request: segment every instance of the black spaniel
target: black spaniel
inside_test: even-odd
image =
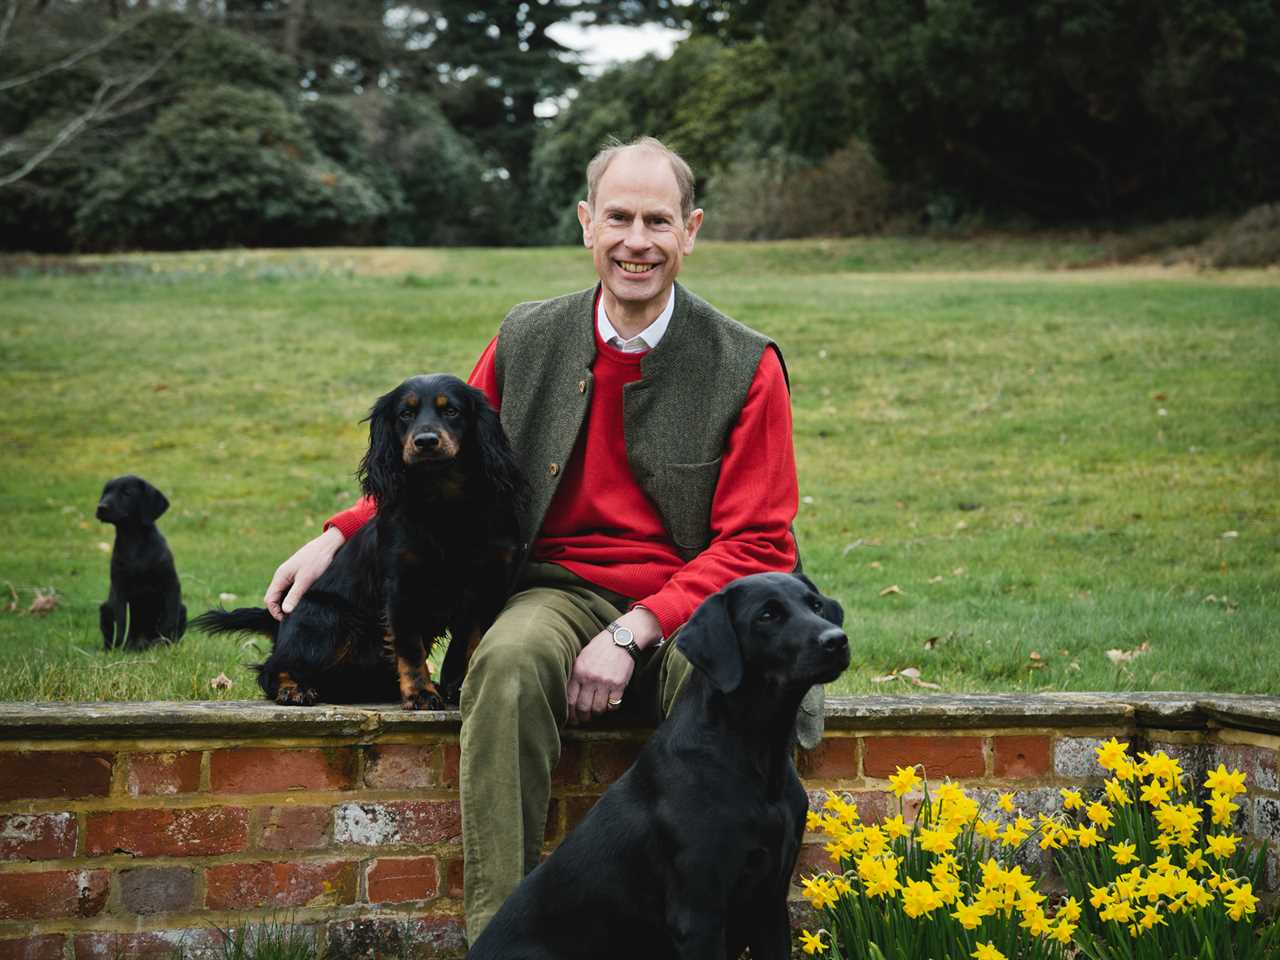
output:
[[[527,489],[496,414],[482,392],[451,375],[414,376],[377,400],[369,415],[370,443],[358,473],[364,493],[375,501],[378,512],[337,553],[327,570],[304,595],[295,610],[278,623],[265,609],[211,610],[191,622],[210,633],[256,632],[273,636],[273,652],[257,669],[260,687],[277,703],[308,705],[320,702],[372,702],[399,699],[405,709],[437,709],[456,700],[469,654],[502,607],[509,592],[521,549],[519,521]],[[440,688],[433,682],[427,661],[433,642],[447,631],[452,639],[442,667]]]

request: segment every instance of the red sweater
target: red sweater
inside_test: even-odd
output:
[[[623,427],[622,387],[640,377],[640,353],[624,353],[602,342],[597,333],[597,355],[593,365],[593,393],[588,418],[532,548],[532,560],[556,562],[589,582],[634,599],[656,616],[666,637],[685,621],[702,600],[739,576],[765,571],[793,570],[797,553],[789,529],[797,509],[798,496],[789,397],[779,358],[772,349],[765,349],[738,420],[727,439],[710,519],[712,539],[707,549],[686,563],[677,553],[655,507],[634,478],[627,463]],[[486,348],[468,379],[499,409],[501,400],[495,374],[496,337]],[[348,538],[374,515],[373,502],[363,497],[355,506],[331,518],[324,526],[335,526]]]

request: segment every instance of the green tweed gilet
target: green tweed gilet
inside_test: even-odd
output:
[[[738,418],[763,352],[773,342],[721,313],[677,284],[673,316],[665,336],[641,361],[641,379],[624,386],[624,433],[629,464],[637,482],[653,501],[679,553],[688,560],[710,544],[710,514],[726,440]],[[522,528],[531,539],[537,535],[586,418],[592,394],[592,365],[596,354],[594,288],[550,300],[519,304],[510,311],[499,331],[495,370],[502,398],[501,419],[531,486],[530,508]]]

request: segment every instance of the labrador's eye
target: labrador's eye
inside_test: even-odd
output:
[[[757,616],[757,620],[763,622],[769,622],[779,620],[782,615],[782,607],[775,601],[769,601],[760,611]]]
[[[460,415],[460,411],[456,407],[448,406],[441,411],[443,416],[447,418],[455,418]]]
[[[810,608],[815,612],[821,614],[823,611],[823,604],[821,600],[817,598],[810,599]]]
[[[399,413],[399,418],[401,421],[408,422],[414,420],[414,411],[407,408]]]

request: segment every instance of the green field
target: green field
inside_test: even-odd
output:
[[[1067,270],[1099,256],[1085,241],[933,241],[880,240],[698,246],[683,275],[691,289],[782,344],[792,376],[802,500],[797,526],[808,571],[845,605],[855,656],[840,692],[915,692],[942,691],[1176,689],[1280,693],[1280,274],[1131,268]],[[233,594],[232,604],[257,604],[276,565],[357,493],[353,475],[367,436],[359,422],[374,398],[410,373],[441,370],[465,375],[511,303],[571,291],[593,281],[588,253],[571,250],[386,250],[199,254],[88,261],[95,272],[0,270],[0,535],[5,543],[0,570],[0,699],[248,698],[257,693],[244,669],[262,650],[189,634],[175,649],[103,654],[96,612],[107,591],[110,530],[92,517],[102,482],[118,473],[138,472],[167,492],[174,506],[159,523],[173,548],[192,615]],[[29,613],[35,590],[56,590],[57,606],[45,615]],[[208,682],[224,671],[235,684],[216,694]]]

